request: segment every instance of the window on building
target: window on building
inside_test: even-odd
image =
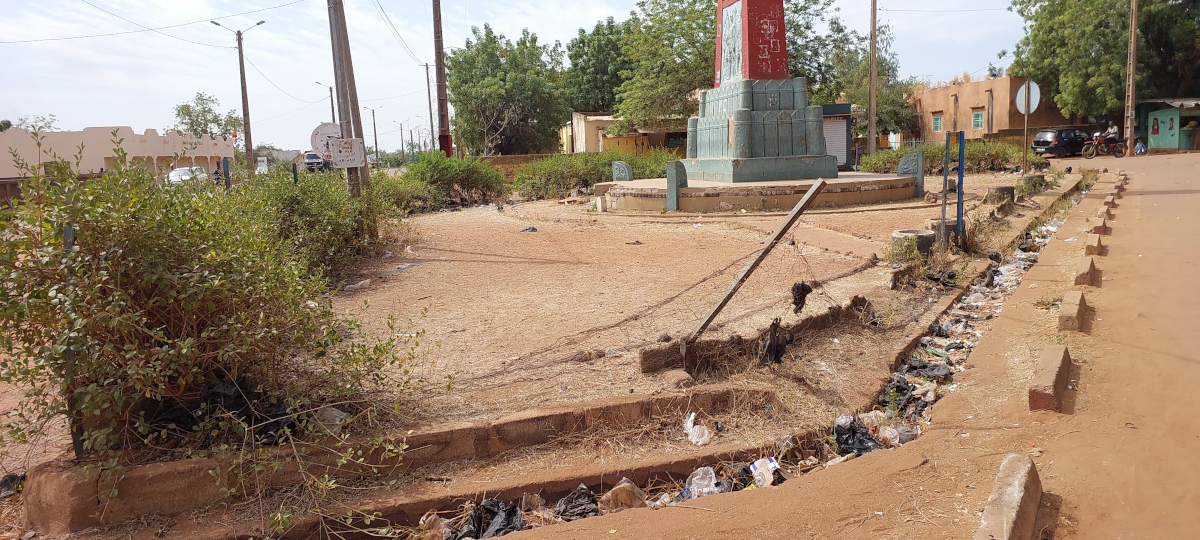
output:
[[[936,133],[943,131],[943,116],[939,114],[933,116],[932,126],[933,126],[932,131]]]
[[[972,130],[978,130],[983,129],[984,125],[984,111],[975,111],[972,115]]]

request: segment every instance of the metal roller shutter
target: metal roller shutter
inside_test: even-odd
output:
[[[823,127],[826,143],[827,153],[836,157],[839,165],[847,165],[849,157],[848,124],[848,119],[844,117],[838,117],[834,118],[825,118]]]

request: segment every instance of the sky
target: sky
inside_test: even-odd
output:
[[[16,119],[28,115],[56,115],[59,129],[75,130],[95,126],[129,126],[139,133],[148,128],[162,131],[174,124],[173,108],[201,91],[219,99],[222,111],[241,111],[240,84],[234,30],[245,30],[244,43],[252,132],[255,144],[270,143],[285,149],[306,150],[311,131],[321,122],[330,121],[329,90],[333,75],[326,0],[0,0],[0,70],[7,78],[0,90],[0,118]],[[431,6],[424,0],[345,0],[349,34],[361,106],[374,107],[380,147],[396,150],[411,131],[427,139],[430,127],[424,63],[433,61]],[[933,81],[948,80],[965,72],[983,77],[989,62],[1007,65],[1011,57],[997,62],[997,51],[1010,50],[1023,34],[1021,18],[1006,10],[1006,0],[878,0],[879,22],[892,25],[902,76],[915,76]],[[552,0],[442,0],[445,46],[463,46],[470,27],[489,23],[497,31],[514,38],[526,27],[544,42],[567,41],[609,16],[622,21],[635,7],[635,0],[556,1]],[[870,0],[836,0],[837,14],[851,28],[866,33],[869,29]],[[371,111],[363,111],[364,128],[372,145]],[[385,15],[400,37],[395,37],[385,22]],[[216,17],[224,28],[208,23]]]

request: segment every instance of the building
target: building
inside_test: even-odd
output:
[[[600,141],[606,128],[616,122],[611,112],[574,112],[570,123],[564,126],[560,130],[562,141],[561,147],[565,153],[602,152]]]
[[[574,112],[570,123],[562,127],[560,131],[563,153],[601,152],[609,150],[635,155],[658,149],[664,149],[674,152],[683,157],[686,152],[686,131],[651,131],[639,130],[635,133],[618,136],[608,136],[603,131],[616,122],[612,113],[598,112]]]
[[[1172,98],[1170,99],[1153,99],[1140,101],[1137,108],[1137,134],[1147,145],[1150,151],[1160,151],[1167,152],[1200,150],[1200,98]]]
[[[852,164],[852,152],[854,119],[853,114],[853,105],[848,104],[841,104],[823,105],[823,131],[826,142],[826,150],[829,155],[835,156],[839,168],[849,168]]]
[[[930,89],[916,96],[915,103],[920,119],[921,139],[928,141],[942,140],[945,132],[964,131],[966,139],[980,139],[990,135],[1019,135],[1025,126],[1025,118],[1017,109],[1015,101],[1018,89],[1024,85],[1026,79],[1014,77],[997,78]],[[1043,95],[1039,106],[1029,117],[1030,132],[1042,127],[1070,125],[1071,121],[1064,117],[1052,101]]]
[[[82,174],[95,173],[116,167],[115,147],[119,146],[125,153],[130,164],[147,169],[157,174],[178,167],[200,167],[208,171],[214,170],[221,159],[234,157],[234,143],[232,139],[214,138],[206,136],[199,138],[170,131],[165,135],[159,135],[155,129],[148,129],[142,134],[138,134],[128,127],[93,127],[78,131],[44,132],[40,150],[30,131],[14,127],[0,133],[0,148],[11,148],[26,162],[33,166],[49,160],[48,156],[55,155],[72,161],[82,145],[78,172]],[[0,160],[0,181],[20,179],[23,175],[11,159]]]

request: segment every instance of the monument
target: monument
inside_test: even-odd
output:
[[[718,0],[715,88],[700,92],[699,116],[688,119],[687,157],[683,162],[688,179],[736,183],[837,177],[837,159],[827,154],[823,129],[822,106],[809,106],[805,78],[788,78],[783,0]]]

